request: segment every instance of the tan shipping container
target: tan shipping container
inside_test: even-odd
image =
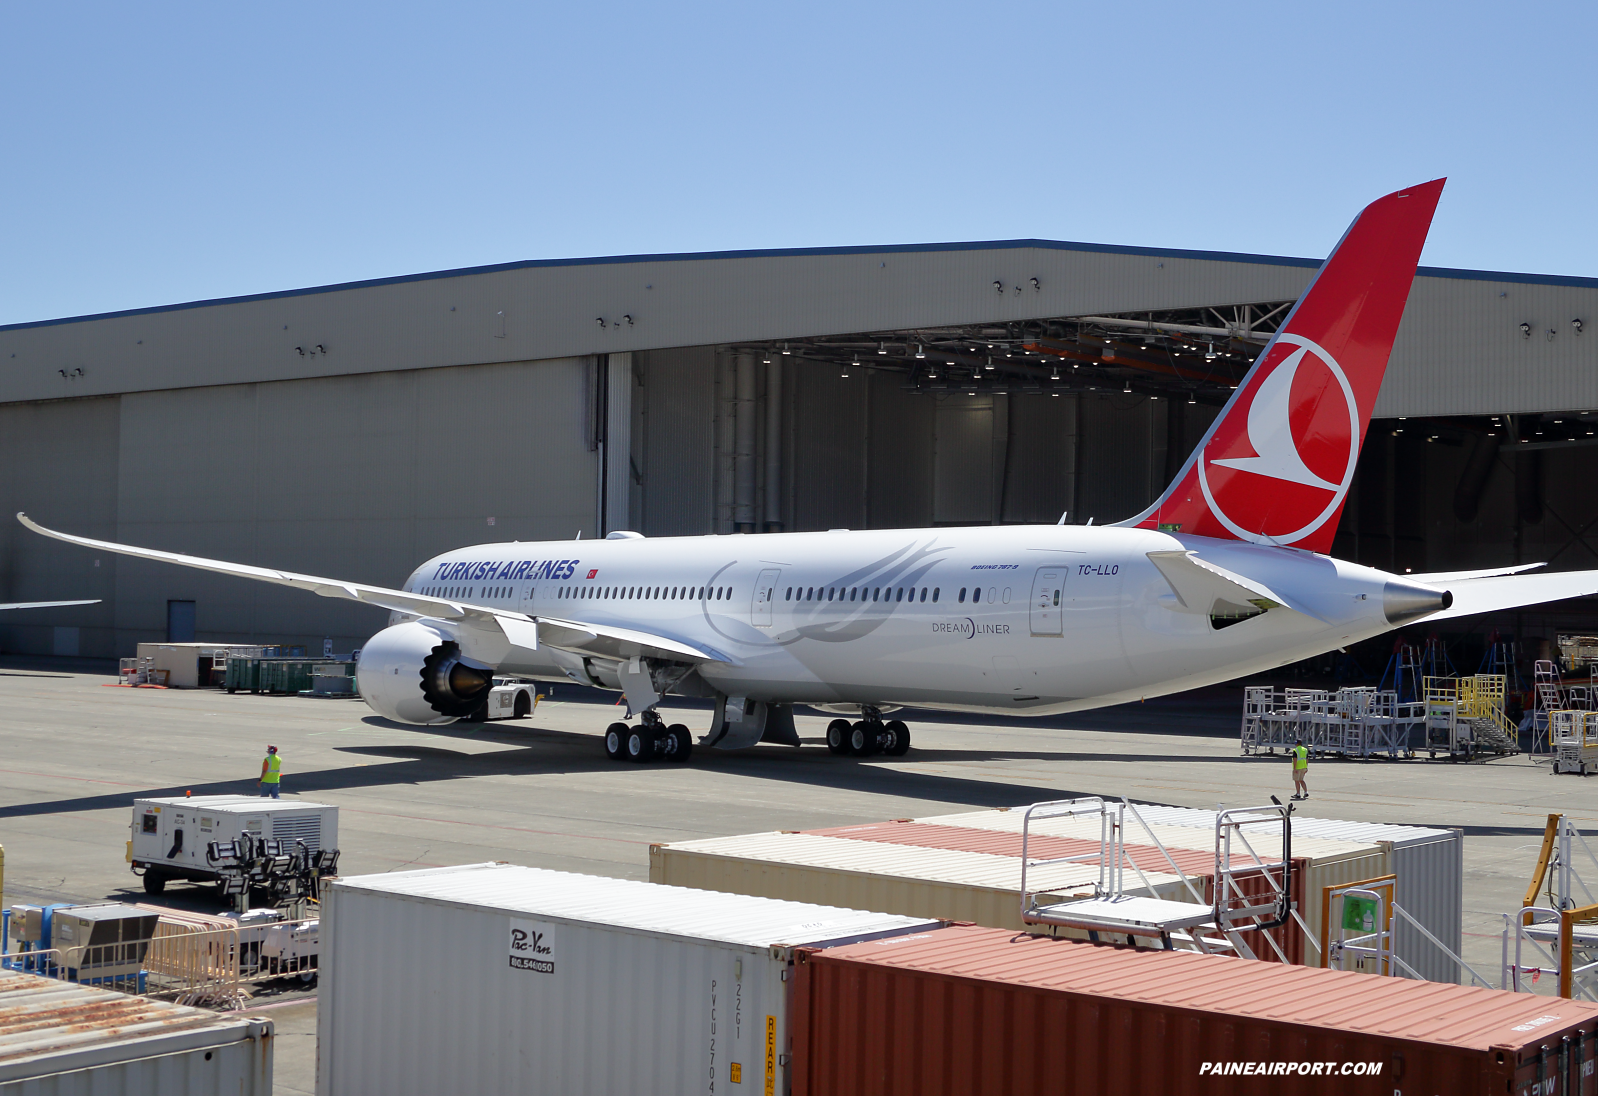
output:
[[[808,833],[774,832],[650,846],[650,882],[756,896],[873,909],[883,912],[971,922],[1001,928],[1020,929],[1020,860],[1014,857],[844,839]],[[1029,873],[1030,884],[1057,899],[1091,895],[1099,873],[1096,863],[1046,866]],[[1185,889],[1173,873],[1144,872],[1149,886],[1144,888],[1140,879],[1129,879],[1128,890],[1178,900]]]
[[[1029,928],[1020,918],[1020,838],[1024,808],[975,812],[806,832],[775,832],[650,846],[651,882],[785,899],[823,902],[1016,930]],[[1292,889],[1308,931],[1307,938],[1278,933],[1291,961],[1322,966],[1318,942],[1322,888],[1377,877],[1391,872],[1391,847],[1305,837],[1291,842],[1294,865],[1302,867]],[[1152,824],[1149,829],[1207,902],[1214,863],[1214,832],[1196,827]],[[1128,854],[1144,875],[1125,872],[1125,890],[1188,902],[1194,898],[1167,861],[1133,822],[1127,826]],[[1033,858],[1097,851],[1101,824],[1096,818],[1052,818],[1034,824],[1030,832],[1045,843],[1030,850]],[[1096,860],[1031,869],[1032,887],[1061,898],[1091,895],[1099,871]],[[1267,860],[1281,857],[1280,838],[1261,829],[1248,837],[1254,851]],[[1234,868],[1249,860],[1234,846]],[[1061,840],[1074,843],[1069,850],[1057,846]]]

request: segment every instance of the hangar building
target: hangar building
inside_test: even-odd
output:
[[[8,517],[19,510],[63,531],[287,570],[394,586],[428,555],[470,542],[592,537],[627,528],[652,536],[991,523],[1116,521],[1139,511],[1171,480],[1320,260],[1026,240],[899,247],[786,250],[524,262],[0,327],[0,601],[101,597],[101,605],[7,613],[0,648],[23,653],[128,656],[138,640],[228,640],[356,647],[384,623],[381,611],[202,572],[93,553],[33,535]],[[1418,273],[1337,541],[1336,555],[1395,570],[1437,571],[1546,559],[1557,569],[1598,566],[1598,279],[1425,268]],[[1572,602],[1537,619],[1551,630],[1591,616],[1593,606]]]

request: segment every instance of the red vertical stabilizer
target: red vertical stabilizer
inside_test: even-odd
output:
[[[1147,512],[1120,524],[1327,552],[1331,546],[1423,246],[1445,180],[1439,179],[1379,198],[1358,215],[1170,488]]]

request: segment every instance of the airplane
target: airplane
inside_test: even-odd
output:
[[[654,538],[617,530],[603,540],[483,544],[445,552],[420,565],[398,590],[111,543],[52,531],[19,514],[27,528],[72,544],[290,586],[388,608],[391,620],[359,652],[358,689],[374,712],[418,726],[481,719],[495,675],[577,682],[623,693],[629,720],[608,725],[604,748],[611,759],[686,761],[695,745],[685,725],[666,725],[658,706],[669,693],[715,700],[714,724],[700,745],[729,749],[765,741],[799,745],[791,713],[796,703],[836,715],[825,738],[833,753],[903,755],[911,742],[906,723],[883,718],[902,707],[1021,716],[1061,714],[1188,690],[1289,664],[1422,620],[1435,620],[1598,593],[1598,570],[1524,576],[1535,565],[1402,576],[1330,557],[1329,550],[1444,179],[1378,198],[1356,217],[1166,492],[1143,513],[1110,526],[1035,525]]]

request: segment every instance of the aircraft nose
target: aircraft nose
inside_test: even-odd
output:
[[[1383,592],[1383,607],[1384,615],[1389,624],[1397,626],[1449,608],[1454,601],[1451,591],[1437,589],[1418,583],[1395,578],[1385,584]]]

